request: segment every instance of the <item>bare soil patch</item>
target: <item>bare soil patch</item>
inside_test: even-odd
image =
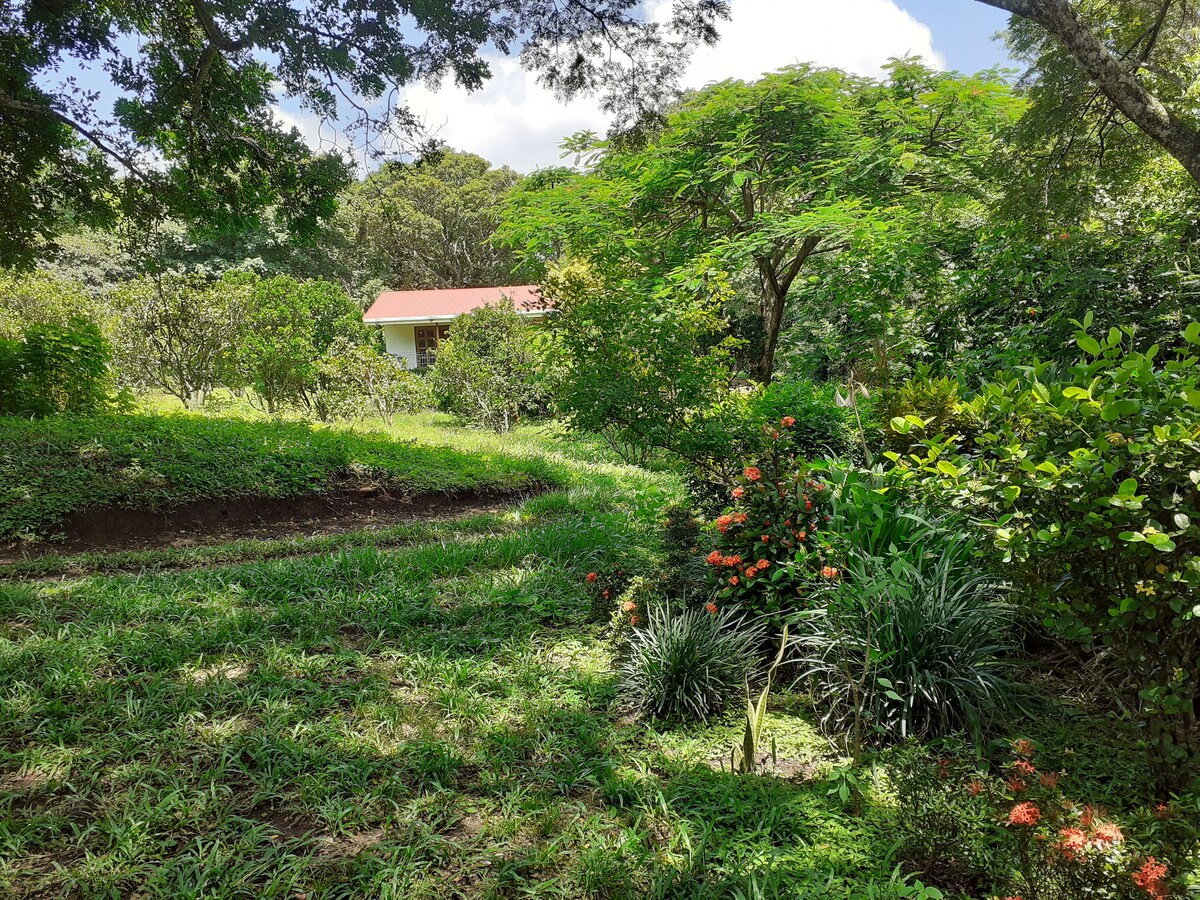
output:
[[[400,495],[375,487],[339,489],[315,495],[283,498],[243,497],[200,501],[161,510],[131,509],[104,507],[80,511],[65,519],[62,530],[64,539],[33,544],[14,544],[0,549],[0,564],[38,556],[96,551],[105,552],[224,544],[236,541],[319,536],[388,527],[405,521],[454,518],[496,511],[541,491],[540,487],[511,491],[473,491],[444,494]]]

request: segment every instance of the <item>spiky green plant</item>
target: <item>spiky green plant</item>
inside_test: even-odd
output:
[[[757,664],[757,650],[763,636],[761,627],[749,624],[741,617],[731,612],[714,613],[696,606],[677,614],[665,606],[649,609],[645,624],[631,633],[627,650],[619,669],[621,695],[630,709],[637,714],[666,719],[683,718],[705,720],[720,713],[732,702],[740,697]]]
[[[860,553],[847,560],[842,581],[828,592],[825,603],[795,616],[797,659],[816,699],[825,707],[822,724],[828,734],[841,736],[853,756],[867,743],[881,743],[913,736],[927,739],[963,729],[979,742],[990,724],[1019,702],[1021,694],[1011,675],[1016,649],[1012,608],[1005,600],[1005,585],[979,566],[973,540],[963,533],[931,525],[912,535],[909,542],[881,557]]]

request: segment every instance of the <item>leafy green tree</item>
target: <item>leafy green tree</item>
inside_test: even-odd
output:
[[[500,433],[508,432],[520,415],[538,402],[538,368],[541,362],[535,350],[529,327],[514,310],[510,301],[492,306],[481,307],[457,318],[446,343],[439,348],[435,363],[428,376],[433,394],[443,408],[473,423],[491,428]]]
[[[300,100],[324,120],[352,111],[352,126],[371,136],[416,130],[412,116],[380,101],[406,84],[450,76],[469,89],[479,88],[490,75],[483,48],[519,53],[524,64],[564,97],[608,86],[609,109],[635,111],[663,102],[693,43],[716,41],[715,23],[729,12],[726,0],[676,0],[667,23],[647,22],[635,0],[507,0],[483,5],[469,0],[348,4],[336,0],[69,0],[5,4],[0,10],[0,187],[7,203],[0,234],[0,264],[29,261],[56,232],[64,205],[93,222],[111,222],[114,208],[156,218],[166,213],[229,233],[256,226],[268,207],[287,229],[305,234],[333,213],[333,199],[349,179],[348,161],[337,153],[312,154],[297,131],[283,126],[273,112],[277,89]],[[68,61],[80,61],[104,72],[120,95],[111,114],[98,108],[85,82],[53,76]]]
[[[345,269],[355,271],[355,283],[371,278],[393,288],[408,289],[523,283],[527,279],[514,252],[490,242],[499,222],[502,201],[520,176],[508,167],[495,169],[479,156],[437,149],[414,163],[388,163],[345,193],[336,221],[344,241]]]
[[[156,278],[148,277],[129,282],[112,292],[110,302],[114,318],[113,336],[117,374],[122,383],[135,388],[155,387],[179,399],[187,409],[202,404],[207,393],[231,373],[232,350],[243,331],[249,304],[249,285],[228,280],[213,282],[198,276],[164,275]]]
[[[1038,26],[1036,33],[1028,30],[1015,20],[1016,46],[1035,57],[1034,76],[1044,78],[1042,85],[1069,116],[1099,114],[1100,122],[1095,135],[1103,149],[1106,136],[1121,139],[1119,130],[1126,119],[1173,156],[1196,182],[1200,182],[1200,122],[1193,91],[1200,61],[1195,52],[1195,40],[1200,21],[1195,5],[1179,0],[1034,0],[979,0]],[[1067,86],[1065,95],[1049,92]],[[1092,88],[1080,89],[1084,77]]]
[[[666,451],[688,459],[710,456],[704,448],[696,451],[696,423],[728,395],[732,374],[732,351],[736,342],[727,335],[720,309],[724,284],[720,278],[693,284],[686,296],[682,290],[643,293],[640,284],[605,277],[596,265],[579,261],[550,271],[543,288],[556,304],[551,329],[552,391],[558,406],[573,428],[600,434],[626,459],[643,462],[652,451]]]
[[[750,272],[757,292],[752,308],[758,324],[750,339],[759,349],[750,374],[762,383],[770,381],[788,302],[816,258],[867,249],[910,246],[928,215],[976,194],[978,173],[1021,106],[995,77],[936,73],[911,60],[896,62],[886,83],[800,65],[750,83],[725,81],[689,97],[639,148],[624,142],[592,144],[594,171],[574,177],[561,172],[535,179],[514,195],[503,237],[546,257],[564,253],[613,265],[628,257],[650,285],[667,274],[723,269],[733,278]]]
[[[253,387],[269,413],[277,413],[285,403],[299,403],[325,417],[319,399],[319,362],[338,338],[366,337],[358,308],[341,287],[324,281],[300,281],[289,276],[260,279],[252,275],[229,275],[220,283],[239,287],[244,293],[246,306],[233,350],[233,365],[242,380]]]

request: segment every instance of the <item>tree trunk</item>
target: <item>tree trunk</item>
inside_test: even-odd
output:
[[[777,282],[773,279],[763,279],[761,307],[763,315],[764,341],[762,353],[755,369],[755,377],[763,385],[769,384],[773,376],[774,359],[778,343],[778,339],[787,297],[779,292]]]
[[[1067,0],[977,0],[984,3],[1038,23],[1057,38],[1098,88],[1122,114],[1181,163],[1195,181],[1200,184],[1200,131],[1178,118],[1138,79],[1136,70],[1127,69],[1122,63],[1077,16]]]

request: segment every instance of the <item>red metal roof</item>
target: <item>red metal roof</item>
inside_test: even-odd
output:
[[[386,322],[398,320],[452,317],[486,305],[498,303],[505,297],[511,299],[517,312],[531,312],[545,310],[547,306],[536,285],[518,285],[425,290],[389,291],[382,292],[362,317],[365,322]]]

